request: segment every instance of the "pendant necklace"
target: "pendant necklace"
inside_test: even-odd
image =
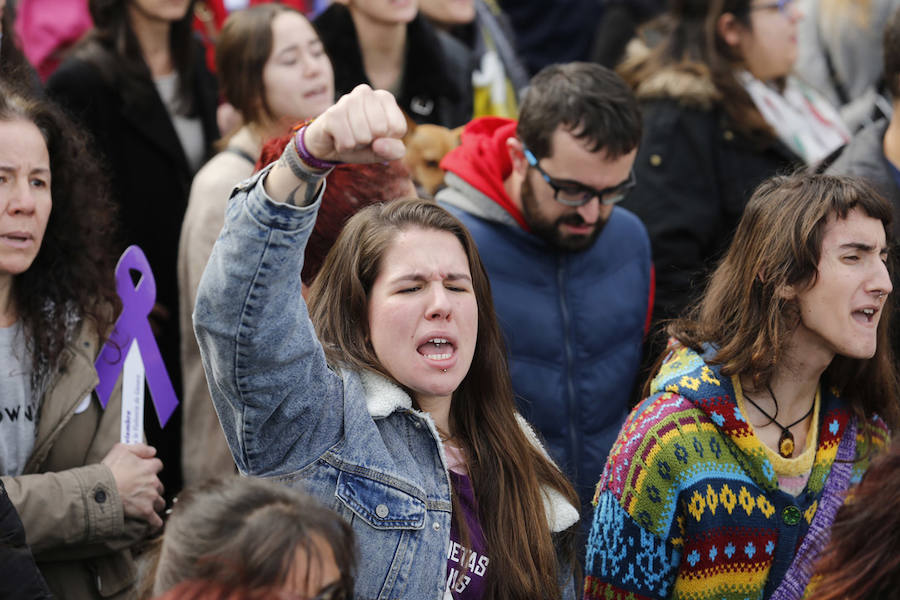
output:
[[[751,398],[744,393],[744,397],[762,414],[782,430],[781,434],[778,441],[778,454],[784,458],[790,458],[794,452],[795,446],[794,438],[790,428],[800,423],[810,416],[813,411],[815,404],[815,395],[809,410],[800,418],[787,426],[783,425],[765,411]],[[777,417],[778,405],[777,400],[769,384],[766,385],[767,389],[771,396],[776,407],[776,415]]]

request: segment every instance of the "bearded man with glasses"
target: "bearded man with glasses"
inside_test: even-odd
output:
[[[595,64],[571,63],[546,67],[532,79],[520,110],[520,121],[489,117],[472,120],[461,135],[461,145],[442,160],[447,187],[436,195],[438,201],[466,224],[477,243],[491,282],[495,306],[508,345],[511,373],[521,413],[540,430],[555,461],[564,469],[578,491],[583,508],[588,508],[592,490],[625,416],[639,366],[647,316],[652,304],[650,246],[645,228],[633,214],[616,206],[636,183],[632,169],[641,135],[641,120],[633,94],[614,72]]]

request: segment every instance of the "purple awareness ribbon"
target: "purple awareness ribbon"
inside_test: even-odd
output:
[[[116,278],[117,292],[123,302],[123,309],[107,342],[102,349],[95,363],[99,379],[96,392],[103,407],[107,406],[111,393],[122,370],[127,353],[133,340],[137,340],[152,399],[160,425],[164,426],[176,408],[178,401],[148,320],[148,316],[154,305],[156,294],[156,285],[150,266],[142,250],[135,244],[125,250],[116,267]],[[137,271],[142,276],[135,287],[129,270]]]

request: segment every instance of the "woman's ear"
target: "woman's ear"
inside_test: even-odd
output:
[[[739,47],[742,35],[745,30],[745,26],[737,18],[733,13],[727,12],[719,16],[716,22],[716,33],[729,47]]]

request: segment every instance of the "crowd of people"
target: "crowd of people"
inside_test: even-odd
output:
[[[0,597],[31,599],[203,600],[376,598],[449,600],[726,598],[862,600],[890,597],[898,584],[900,523],[889,499],[900,489],[900,443],[891,443],[900,420],[900,334],[892,283],[895,235],[900,226],[900,128],[900,2],[865,0],[568,0],[556,3],[485,0],[88,0],[56,9],[35,0],[0,0]],[[106,401],[98,359],[126,306],[115,260],[131,244],[142,248],[153,271],[155,302],[147,318],[180,403],[165,428],[146,410],[143,443],[123,443],[128,381],[120,374]],[[440,155],[405,156],[413,129],[426,147],[432,134]],[[416,159],[444,176],[439,190],[417,179]]]

